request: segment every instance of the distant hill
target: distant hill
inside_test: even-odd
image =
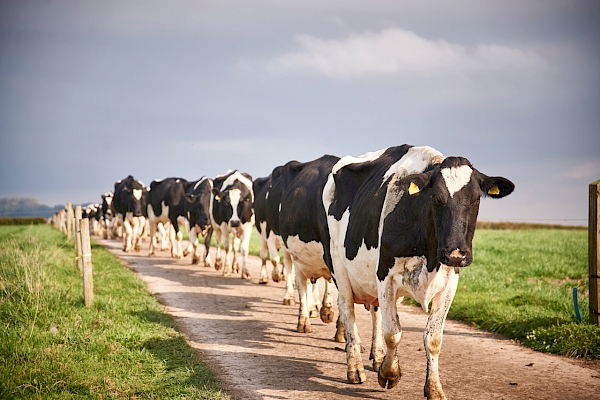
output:
[[[52,216],[57,211],[64,208],[64,205],[56,205],[52,207],[45,205],[39,203],[37,199],[33,198],[17,197],[10,198],[0,198],[0,216],[11,217],[17,217],[38,216],[48,218]]]

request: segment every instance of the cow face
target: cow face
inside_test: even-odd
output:
[[[221,220],[227,222],[230,228],[235,229],[246,223],[251,221],[253,212],[252,209],[253,203],[252,192],[243,185],[236,185],[223,191],[213,188],[214,201],[219,202],[218,207]]]
[[[505,178],[499,177],[489,177],[476,170],[467,159],[460,157],[448,157],[441,164],[424,173],[412,175],[403,178],[399,183],[408,195],[418,201],[425,210],[426,216],[427,235],[431,246],[435,246],[437,250],[435,254],[439,263],[453,267],[466,267],[472,263],[472,241],[474,234],[481,196],[485,195],[494,198],[501,198],[510,194],[514,189],[514,184]],[[435,263],[427,263],[431,266]]]
[[[210,193],[208,192],[199,195],[187,194],[185,195],[186,199],[186,203],[185,205],[188,219],[191,226],[198,225],[203,232],[211,225],[210,218],[209,209]]]

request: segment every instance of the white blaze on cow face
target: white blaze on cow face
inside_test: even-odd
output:
[[[467,165],[464,165],[459,167],[445,168],[440,171],[443,177],[445,182],[451,198],[452,198],[454,194],[460,190],[469,183],[473,170]]]
[[[238,215],[238,207],[241,197],[241,191],[238,189],[233,189],[229,191],[229,196],[230,204],[233,210],[233,214],[229,222],[234,221],[240,221],[240,217]]]
[[[142,196],[142,190],[140,189],[133,189],[133,196],[136,200],[140,200]]]

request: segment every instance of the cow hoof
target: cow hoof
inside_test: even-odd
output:
[[[362,371],[348,371],[347,376],[349,382],[355,384],[361,384],[367,381],[366,376],[364,370],[360,370]]]
[[[333,321],[334,317],[334,312],[332,307],[323,307],[320,312],[320,316],[321,320],[325,323],[330,323]]]
[[[244,279],[249,280],[251,279],[251,275],[248,273],[242,273],[241,278]]]
[[[266,284],[268,283],[268,279],[264,277],[262,277],[260,278],[258,283],[261,284]]]
[[[379,385],[383,388],[391,389],[397,385],[401,377],[401,372],[398,363],[397,358],[393,363],[391,368],[389,368],[386,372],[384,368],[379,367],[378,374],[378,381]]]
[[[301,324],[303,323],[298,323],[297,328],[297,332],[300,333],[312,333],[312,326],[309,324],[311,323]]]
[[[230,276],[231,274],[231,272],[230,271],[224,270],[223,272],[223,276]]]
[[[382,363],[381,362],[377,362],[373,361],[373,371],[375,372],[379,372],[380,368]]]
[[[340,343],[346,343],[347,339],[346,338],[345,332],[341,333],[337,331],[334,337],[334,341]]]
[[[319,311],[315,309],[311,310],[310,309],[309,316],[311,318],[317,318],[319,315]]]
[[[193,257],[191,263],[192,265],[197,264],[201,263],[200,262],[200,259],[195,257]]]
[[[442,388],[441,383],[438,382],[437,384],[430,382],[426,382],[425,386],[424,387],[424,397],[425,397],[429,400],[447,400]]]
[[[290,306],[296,305],[295,304],[295,300],[293,299],[284,299],[283,301],[283,305]]]

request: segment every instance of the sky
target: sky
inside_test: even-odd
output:
[[[73,1],[0,1],[0,197],[33,197],[46,205],[99,203],[101,194],[113,189],[115,181],[132,175],[149,186],[151,180],[178,176],[189,180],[220,175],[234,168],[256,177],[268,176],[274,167],[292,160],[309,161],[326,154],[355,156],[404,143],[431,146],[447,156],[465,156],[483,174],[506,177],[516,184],[515,192],[502,200],[483,199],[480,210],[480,220],[587,225],[589,183],[600,179],[600,2],[570,0],[440,1],[293,1],[178,1]]]

